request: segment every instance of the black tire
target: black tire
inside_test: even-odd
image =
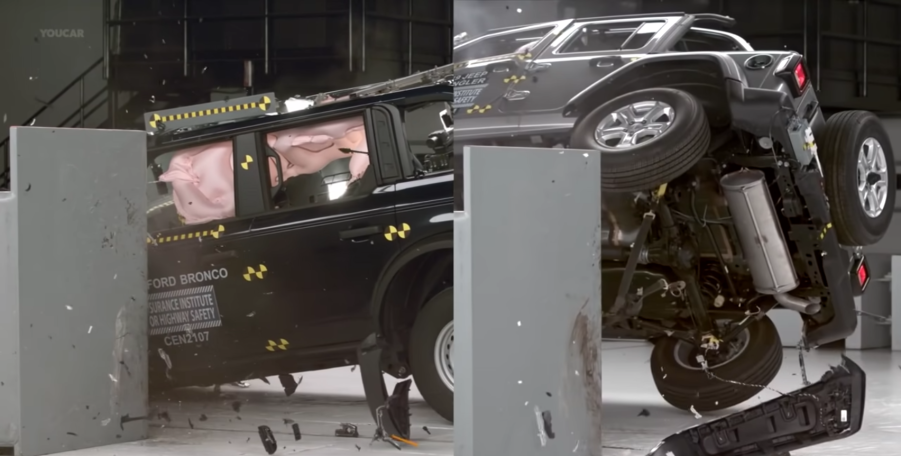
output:
[[[602,190],[632,192],[653,189],[682,175],[697,163],[707,152],[710,142],[710,129],[703,106],[696,98],[683,91],[666,88],[653,88],[632,92],[616,98],[595,109],[578,121],[571,134],[570,147],[578,149],[600,150],[602,154]],[[595,137],[595,130],[604,118],[619,109],[643,101],[659,101],[670,105],[675,113],[670,127],[656,138],[625,149],[614,149],[601,144]]]
[[[676,349],[681,346],[678,339],[666,337],[657,341],[651,355],[651,369],[654,382],[663,399],[679,409],[690,410],[692,406],[699,412],[719,410],[734,406],[754,397],[775,378],[782,365],[783,349],[780,337],[774,324],[767,316],[748,326],[749,342],[744,351],[730,361],[710,370],[720,379],[738,382],[755,386],[742,386],[720,380],[708,378],[707,374],[699,369],[689,369],[676,361]]]
[[[411,371],[415,382],[425,401],[442,417],[453,423],[454,411],[454,391],[445,384],[438,371],[435,360],[435,346],[441,330],[449,323],[453,321],[453,287],[442,291],[430,299],[418,314],[411,333],[409,353]]]
[[[877,243],[887,232],[893,215],[896,196],[896,180],[894,157],[889,136],[880,121],[874,114],[863,111],[846,111],[835,114],[828,119],[822,133],[822,141],[818,141],[818,151],[823,169],[825,184],[825,190],[830,202],[830,211],[834,227],[840,243],[849,246],[867,246]],[[859,199],[857,187],[858,183],[857,163],[860,150],[868,138],[874,138],[882,147],[886,163],[887,174],[886,179],[887,191],[885,205],[881,213],[875,217],[869,216]]]

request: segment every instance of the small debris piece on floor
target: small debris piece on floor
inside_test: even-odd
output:
[[[361,449],[361,447],[359,445],[355,445],[355,446],[359,452]]]
[[[414,447],[418,447],[418,443],[412,441],[395,435],[391,435],[392,439],[406,444]]]
[[[426,427],[428,426],[423,426],[422,428],[427,434],[431,435],[431,434],[430,430]]]
[[[293,434],[294,432],[295,441],[299,441],[302,437],[299,425],[298,423],[294,423],[292,426]]]
[[[357,365],[353,365],[351,369],[351,372],[354,372],[357,367]]]
[[[258,427],[259,434],[265,450],[269,455],[274,454],[277,450],[277,443],[275,438],[271,430],[268,426],[263,425]]]
[[[208,418],[205,414],[201,414],[199,418],[200,421],[203,422],[207,420]]]
[[[702,417],[703,416],[699,414],[693,405],[690,406],[690,410],[694,415],[695,419],[701,419]]]
[[[552,397],[552,394],[550,392],[546,392],[546,394],[548,397]]]
[[[240,412],[242,405],[243,404],[239,401],[234,401],[231,405],[233,410],[236,412]]]
[[[242,420],[241,416],[236,416],[236,419],[241,420]]]
[[[246,442],[250,442],[251,438],[249,436],[246,441]]]
[[[643,417],[650,416],[650,414],[648,410],[646,409],[642,409],[638,416]]]
[[[542,447],[546,447],[547,443],[547,436],[544,425],[543,416],[542,412],[537,405],[534,408],[534,412],[536,419],[538,430],[537,436],[539,437],[540,443]]]
[[[553,431],[552,424],[551,411],[542,411],[542,417],[544,430],[549,439],[555,439],[555,434]]]
[[[358,429],[356,425],[349,423],[340,423],[341,428],[335,430],[335,437],[344,437],[355,438],[359,437]]]
[[[194,429],[194,426],[192,421],[189,417],[188,419],[188,423],[191,429]]]
[[[290,425],[291,424],[295,423],[295,421],[293,419],[283,418],[283,421],[286,426]]]
[[[163,412],[158,413],[158,419],[162,419],[166,421],[167,423],[171,423],[171,419],[167,411],[163,411]]]
[[[77,436],[77,434],[73,432],[68,432],[65,434],[72,436]]]

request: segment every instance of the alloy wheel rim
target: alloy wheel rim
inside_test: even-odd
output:
[[[618,150],[626,149],[655,140],[665,133],[672,125],[675,115],[675,110],[669,104],[659,101],[641,101],[618,109],[608,115],[600,122],[595,131],[595,139],[602,148]]]
[[[452,320],[441,329],[437,338],[434,351],[434,360],[436,369],[440,378],[447,388],[454,391],[454,366],[453,362],[454,350],[454,325]]]
[[[876,139],[871,137],[864,141],[859,151],[857,165],[857,187],[859,199],[862,208],[868,217],[875,218],[881,215],[885,208],[888,192],[888,171],[885,154],[882,146]]]

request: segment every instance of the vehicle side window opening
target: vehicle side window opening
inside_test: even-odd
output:
[[[689,30],[681,40],[674,46],[676,51],[685,52],[720,52],[741,51],[745,50],[741,44],[725,35],[720,35],[693,30]]]
[[[483,38],[477,38],[463,45],[458,49],[454,51],[454,61],[465,61],[510,54],[521,54],[529,51],[549,33],[555,30],[553,26],[542,28],[496,35]]]
[[[450,114],[447,103],[440,101],[435,101],[406,108],[402,113],[407,141],[417,169],[425,173],[432,173],[453,170],[452,149],[452,130],[446,130],[445,122],[442,118],[442,112],[446,116]]]
[[[637,50],[646,46],[650,41],[665,25],[665,21],[654,21],[652,22],[623,22],[611,23],[585,24],[563,47],[559,53],[599,52],[608,51]]]
[[[284,181],[282,189],[275,197],[275,206],[279,208],[311,206],[360,195],[375,187],[376,181],[370,165],[369,147],[364,118],[361,114],[349,117],[325,121],[266,133],[266,144],[280,156],[282,174]],[[276,169],[270,169],[270,175],[277,181]]]

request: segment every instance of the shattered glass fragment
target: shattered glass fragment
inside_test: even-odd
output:
[[[650,416],[650,414],[648,410],[646,409],[642,409],[640,413],[637,415],[640,417],[645,417]]]
[[[422,428],[427,434],[431,435],[431,433],[427,426],[423,426]]]
[[[291,419],[285,418],[283,418],[283,421],[286,426],[291,424],[295,423],[295,421]]]
[[[292,430],[294,434],[295,440],[295,441],[299,441],[302,437],[298,422],[292,425]]]
[[[105,427],[106,426],[110,423],[111,419],[109,418],[108,418],[101,421],[101,425]]]
[[[189,417],[188,419],[188,423],[191,429],[194,429],[194,425],[191,419]]]
[[[79,436],[76,433],[72,432],[68,432],[65,434],[72,436]]]
[[[279,375],[279,379],[284,389],[286,396],[289,397],[295,393],[298,387],[303,379],[303,375],[297,380],[294,379],[293,375],[281,374],[283,375]]]
[[[164,411],[157,414],[158,419],[162,419],[169,423],[171,422],[171,418],[167,411]]]

